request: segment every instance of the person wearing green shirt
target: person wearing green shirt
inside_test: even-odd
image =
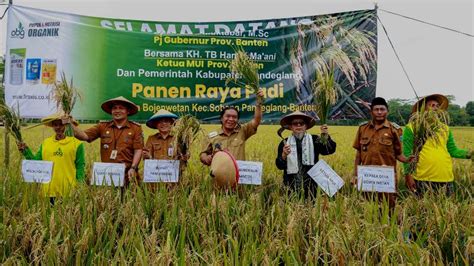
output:
[[[18,148],[25,158],[31,160],[44,160],[53,162],[53,174],[50,182],[43,184],[41,188],[43,195],[49,197],[52,204],[54,204],[55,198],[66,196],[79,182],[83,183],[85,174],[85,161],[84,146],[81,141],[73,137],[69,137],[65,135],[65,131],[66,127],[61,120],[62,114],[57,113],[42,119],[42,124],[52,128],[56,134],[45,139],[40,146],[38,151],[34,154],[30,148],[23,142],[18,143]]]
[[[431,190],[439,191],[445,189],[448,196],[452,194],[454,188],[453,184],[454,178],[452,162],[452,158],[471,159],[473,152],[458,148],[456,145],[452,132],[446,124],[445,128],[438,130],[438,141],[430,137],[424,144],[418,157],[415,171],[410,174],[410,164],[404,164],[405,181],[408,188],[419,196],[423,195],[426,191]],[[417,102],[413,107],[412,113],[418,112],[424,106],[429,110],[447,110],[449,103],[447,97],[439,94],[434,94],[425,97]],[[411,155],[413,151],[413,147],[415,142],[412,124],[408,123],[403,132],[403,152],[405,156]]]

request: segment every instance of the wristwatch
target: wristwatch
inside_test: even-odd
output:
[[[138,170],[138,166],[131,166],[131,169],[134,169],[136,172]]]

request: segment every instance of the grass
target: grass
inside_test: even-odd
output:
[[[279,263],[296,264],[447,264],[464,265],[469,263],[467,252],[472,249],[474,231],[473,182],[473,166],[470,160],[453,160],[456,179],[456,194],[450,198],[439,195],[430,195],[422,199],[416,199],[408,193],[403,184],[399,183],[400,195],[394,215],[390,218],[379,214],[378,204],[367,200],[347,185],[332,200],[321,194],[316,201],[306,201],[296,195],[288,196],[282,188],[282,173],[273,165],[279,140],[276,126],[260,126],[258,133],[247,142],[248,160],[261,160],[264,165],[263,186],[241,186],[238,192],[230,193],[214,190],[208,175],[209,170],[198,162],[200,144],[197,140],[192,147],[192,156],[187,169],[178,186],[160,185],[154,193],[143,187],[132,188],[121,195],[117,189],[82,186],[70,196],[59,201],[54,207],[49,207],[49,200],[41,197],[37,186],[22,183],[19,171],[20,154],[13,152],[11,168],[1,170],[0,185],[1,218],[0,227],[0,263],[5,264],[126,264],[193,264],[238,265],[257,264],[274,265]],[[331,127],[329,132],[338,145],[335,155],[323,157],[347,182],[351,176],[355,153],[351,146],[357,127]],[[41,127],[24,133],[25,142],[36,150],[41,140],[52,134],[51,129]],[[459,147],[472,147],[474,142],[474,128],[454,128],[453,132]],[[86,145],[88,168],[91,162],[99,160],[99,141]],[[417,235],[416,241],[408,241],[404,236],[409,230]],[[207,131],[218,127],[205,125]],[[145,136],[152,134],[151,130],[145,129]],[[0,141],[0,151],[4,147]],[[385,205],[383,211],[388,211]]]

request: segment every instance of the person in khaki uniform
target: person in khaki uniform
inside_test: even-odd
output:
[[[112,115],[113,121],[101,122],[90,128],[84,131],[73,125],[75,137],[80,140],[91,142],[99,138],[101,141],[100,145],[101,161],[112,163],[124,163],[126,166],[126,178],[125,183],[127,186],[130,181],[138,181],[138,166],[141,160],[143,145],[143,132],[140,124],[128,120],[128,117],[138,113],[138,108],[135,104],[123,97],[117,97],[104,102],[101,106],[104,111]]]
[[[355,161],[354,177],[352,183],[357,186],[357,169],[358,165],[370,165],[393,166],[396,174],[396,161],[409,162],[412,158],[410,160],[402,155],[402,149],[400,137],[402,132],[400,126],[387,120],[388,110],[388,106],[385,99],[376,96],[371,103],[371,112],[372,120],[361,124],[358,130],[353,146],[357,151]],[[395,207],[397,193],[379,193],[375,192],[379,200],[387,199],[391,210]],[[368,198],[372,193],[365,193]]]
[[[175,151],[173,144],[175,138],[171,133],[172,128],[175,121],[178,117],[177,115],[165,110],[161,109],[150,118],[147,120],[146,125],[150,128],[159,130],[156,134],[149,136],[146,142],[145,147],[143,150],[143,158],[146,159],[169,160],[181,160],[180,165],[180,172],[184,171],[189,155],[187,154],[181,154],[180,151]]]
[[[261,105],[257,104],[255,110],[254,117],[250,122],[243,124],[239,124],[239,111],[233,107],[227,107],[222,110],[220,114],[221,125],[221,130],[209,132],[207,140],[200,155],[201,162],[206,165],[210,165],[212,161],[212,157],[215,152],[219,150],[227,150],[233,155],[236,160],[245,160],[245,143],[248,138],[255,134],[262,118],[262,114]],[[258,97],[263,97],[263,91],[259,89]]]

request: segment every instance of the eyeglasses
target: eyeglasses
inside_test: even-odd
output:
[[[295,120],[297,121],[292,121],[291,125],[292,124],[294,126],[300,126],[305,125],[305,122],[301,120]]]

